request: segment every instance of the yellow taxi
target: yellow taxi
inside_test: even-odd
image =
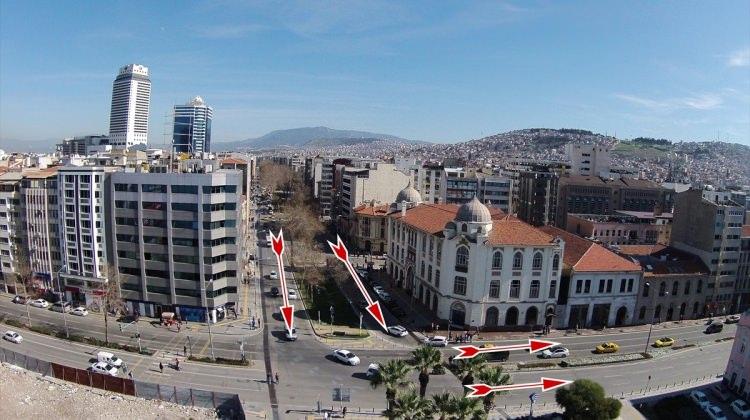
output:
[[[620,346],[616,343],[612,342],[607,342],[596,346],[595,352],[598,353],[614,353],[618,351]]]
[[[675,339],[674,339],[670,337],[664,337],[657,339],[654,344],[654,347],[666,347],[671,346],[675,343]]]

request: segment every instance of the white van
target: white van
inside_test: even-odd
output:
[[[97,362],[104,362],[108,364],[118,368],[122,367],[123,363],[122,359],[119,358],[112,353],[108,352],[101,351],[97,353]]]

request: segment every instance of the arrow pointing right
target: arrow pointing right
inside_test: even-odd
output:
[[[533,339],[529,339],[527,344],[520,344],[501,346],[496,346],[484,348],[479,348],[475,346],[471,345],[452,347],[462,353],[454,357],[454,359],[465,359],[472,358],[481,353],[486,353],[519,350],[528,350],[532,353],[538,352],[560,344],[560,343],[550,341]]]
[[[534,388],[541,388],[543,392],[549,391],[572,383],[574,381],[542,377],[539,382],[507,385],[499,386],[489,386],[485,384],[476,384],[466,385],[464,386],[473,391],[466,395],[466,397],[471,398],[483,397],[488,395],[493,392],[516,390]]]

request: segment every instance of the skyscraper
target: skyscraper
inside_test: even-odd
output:
[[[210,152],[211,128],[211,124],[213,113],[213,109],[205,104],[201,96],[197,96],[185,105],[175,105],[174,112],[173,147],[175,152],[180,153],[197,154],[203,152]]]
[[[142,144],[147,145],[149,108],[151,88],[151,84],[147,67],[136,64],[131,64],[121,68],[113,84],[113,89],[110,120],[110,142],[113,146],[126,147]]]

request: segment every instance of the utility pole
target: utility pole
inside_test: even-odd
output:
[[[211,359],[215,359],[214,353],[214,349],[212,340],[211,323],[211,322],[208,309],[206,309],[206,320],[208,325],[209,339],[211,351]],[[192,351],[191,349],[191,353],[192,355]]]
[[[66,338],[70,338],[68,325],[67,321],[66,310],[63,299],[63,295],[60,283],[60,273],[66,268],[64,267],[57,272],[57,277],[58,295],[59,301],[62,306],[62,311],[64,322],[66,333]]]

